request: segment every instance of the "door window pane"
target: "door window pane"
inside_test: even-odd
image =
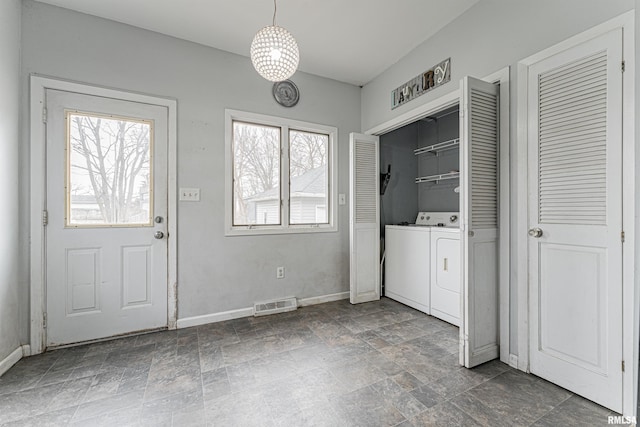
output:
[[[329,135],[317,133],[290,130],[289,134],[290,142],[290,224],[324,224],[328,223],[326,208],[329,202],[328,195],[328,160]]]
[[[233,225],[280,225],[280,202],[281,198],[280,183],[280,162],[281,142],[280,128],[234,121],[233,126]]]
[[[67,137],[66,226],[107,226],[152,225],[152,168],[151,163],[153,139],[153,122],[140,120],[66,111]]]

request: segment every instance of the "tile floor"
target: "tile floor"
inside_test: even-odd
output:
[[[302,308],[294,312],[257,318],[246,318],[174,331],[160,332],[54,351],[22,360],[0,378],[0,425],[5,426],[309,426],[501,426],[516,425],[555,426],[589,426],[606,425],[609,411],[539,378],[516,371],[495,360],[472,370],[462,369],[457,362],[457,328],[388,299],[354,306],[342,301]]]

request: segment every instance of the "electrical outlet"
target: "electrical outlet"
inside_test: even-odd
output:
[[[279,279],[283,279],[285,276],[285,268],[281,266],[276,268],[276,278]]]
[[[180,188],[180,193],[179,200],[182,201],[200,201],[200,189],[198,188]]]

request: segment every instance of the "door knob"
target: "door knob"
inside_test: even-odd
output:
[[[162,239],[164,237],[164,233],[161,231],[157,231],[154,233],[154,237],[157,239]]]
[[[537,238],[541,237],[543,234],[543,233],[542,229],[538,228],[533,228],[528,231],[529,236]]]

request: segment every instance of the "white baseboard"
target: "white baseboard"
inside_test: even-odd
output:
[[[26,344],[28,345],[23,345],[21,346],[22,350],[22,355],[23,357],[27,357],[31,356],[31,349],[30,345]]]
[[[298,306],[301,307],[319,304],[336,301],[349,298],[350,294],[349,292],[342,292],[320,296],[298,299]]]
[[[0,376],[6,372],[14,365],[23,357],[23,347],[18,347],[4,359],[0,361]]]
[[[252,307],[251,307],[204,315],[189,317],[177,320],[177,327],[178,329],[225,321],[245,317],[249,317],[254,315],[254,308]],[[313,297],[298,299],[298,307],[302,307],[340,300],[349,298],[349,292],[340,292],[342,293],[337,293]]]
[[[178,329],[202,325],[245,317],[253,316],[253,307],[249,307],[247,308],[237,309],[218,313],[189,317],[177,320],[177,327]]]

